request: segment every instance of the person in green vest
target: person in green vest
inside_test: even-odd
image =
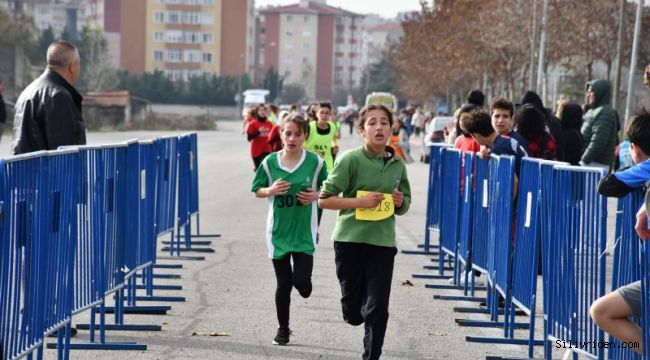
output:
[[[310,122],[309,136],[305,144],[305,149],[313,152],[317,154],[325,161],[328,171],[331,171],[334,165],[334,160],[332,154],[333,145],[335,144],[335,140],[337,129],[336,125],[330,120],[332,107],[330,103],[326,102],[319,103],[319,106],[317,112],[317,121]]]

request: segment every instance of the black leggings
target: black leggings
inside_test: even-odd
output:
[[[289,327],[289,322],[290,297],[293,286],[295,287],[303,298],[307,298],[311,295],[312,289],[311,277],[313,266],[313,256],[302,253],[291,252],[281,259],[272,259],[277,281],[277,287],[275,295],[276,309],[278,321],[280,327]],[[293,270],[291,263],[291,258],[293,258]]]
[[[265,157],[269,155],[269,153],[262,153],[260,156],[252,158],[254,163],[254,170],[256,171],[261,164]]]

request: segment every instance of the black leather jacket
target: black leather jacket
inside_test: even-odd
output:
[[[12,147],[12,154],[19,154],[42,150],[53,150],[64,145],[82,145],[86,143],[85,129],[81,112],[82,96],[62,76],[48,68],[42,75],[28,86],[21,94],[16,103],[14,123],[14,135]]]

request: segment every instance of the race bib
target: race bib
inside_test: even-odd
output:
[[[394,204],[392,194],[384,194],[384,198],[377,207],[365,209],[366,208],[356,208],[356,220],[375,221],[379,221],[388,218],[394,214]],[[370,193],[369,191],[363,191],[359,190],[357,193],[357,198],[363,197]]]

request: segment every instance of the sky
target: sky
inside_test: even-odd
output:
[[[399,12],[417,10],[421,9],[420,8],[419,0],[327,0],[327,5],[336,7],[340,7],[346,10],[363,14],[374,13],[386,18],[393,18]],[[299,2],[299,0],[255,0],[255,7],[265,7],[269,5],[284,5],[295,4]]]

